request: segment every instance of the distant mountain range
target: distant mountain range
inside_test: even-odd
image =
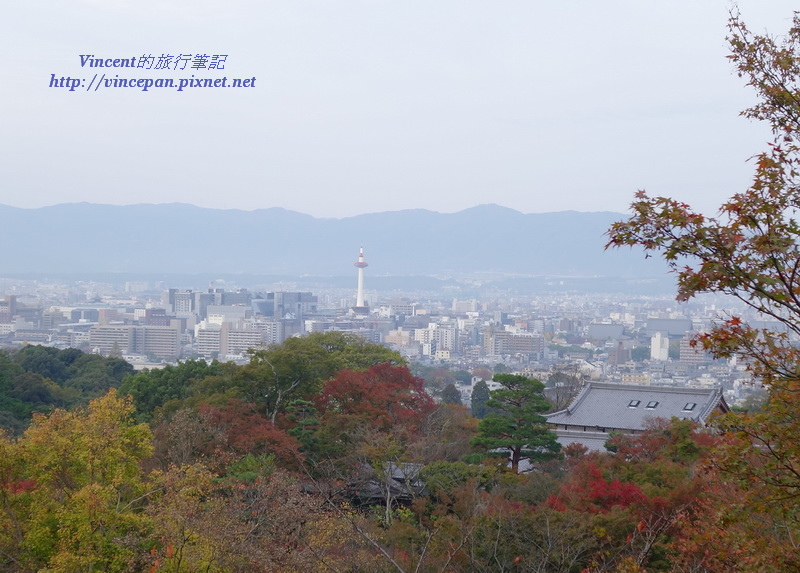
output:
[[[74,203],[26,210],[0,204],[3,244],[0,275],[22,274],[139,273],[352,276],[359,248],[363,244],[369,276],[427,276],[441,279],[537,277],[664,277],[665,266],[655,259],[645,260],[641,251],[621,250],[604,251],[605,233],[612,222],[626,218],[622,213],[564,211],[529,215],[490,203],[450,214],[421,210],[386,212],[336,219],[318,218],[278,208],[251,211],[206,209],[186,204],[144,204],[124,206]]]

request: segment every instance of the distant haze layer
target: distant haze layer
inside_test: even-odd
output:
[[[643,253],[626,249],[605,251],[605,233],[612,222],[626,218],[624,214],[608,212],[587,213],[571,211],[527,215],[498,205],[483,205],[450,214],[416,210],[377,213],[339,219],[322,219],[278,208],[251,211],[207,209],[185,204],[146,204],[119,206],[79,203],[29,209],[0,205],[6,243],[2,268],[4,273],[226,273],[355,276],[354,262],[362,245],[369,265],[368,276],[405,276],[466,277],[493,274],[499,276],[614,276],[619,277],[664,276],[664,265],[644,258]]]

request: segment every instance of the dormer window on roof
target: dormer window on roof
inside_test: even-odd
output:
[[[684,411],[692,411],[696,407],[696,403],[692,402],[687,402],[683,408]]]
[[[629,408],[635,408],[639,406],[640,404],[640,400],[631,400],[628,405]]]
[[[657,401],[651,401],[647,403],[646,408],[649,409],[654,409],[658,406],[659,402]]]

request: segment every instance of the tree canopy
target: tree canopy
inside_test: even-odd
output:
[[[313,333],[306,337],[291,338],[280,344],[250,352],[250,362],[243,366],[213,361],[209,363],[203,360],[187,360],[176,365],[137,374],[127,379],[120,389],[121,393],[133,396],[139,417],[149,420],[160,409],[176,410],[184,402],[194,405],[203,401],[223,405],[233,397],[260,406],[273,424],[292,400],[307,398],[318,393],[324,382],[343,369],[362,370],[384,363],[402,365],[406,363],[399,353],[351,334],[339,332]]]
[[[705,293],[721,293],[738,299],[759,316],[781,326],[760,328],[749,324],[740,316],[730,315],[694,341],[717,357],[743,357],[754,377],[769,387],[769,398],[760,413],[731,414],[716,421],[717,427],[728,432],[729,441],[716,451],[717,478],[726,482],[728,495],[743,502],[737,506],[718,497],[709,502],[706,527],[717,532],[720,545],[747,547],[748,567],[776,567],[782,570],[797,568],[797,559],[786,561],[786,555],[796,555],[796,549],[786,550],[800,534],[800,450],[795,436],[800,435],[800,305],[800,145],[800,15],[795,13],[790,30],[781,37],[753,34],[736,13],[729,23],[730,58],[739,73],[756,92],[760,100],[742,115],[768,123],[773,133],[766,150],[754,156],[755,172],[750,188],[735,194],[721,206],[716,217],[699,213],[684,203],[665,197],[652,197],[640,190],[631,206],[633,214],[629,219],[612,225],[607,247],[640,246],[647,252],[661,255],[676,274],[680,301]],[[709,560],[704,566],[727,571],[725,562]],[[726,528],[723,523],[732,520],[745,527]],[[771,525],[758,528],[757,522]]]
[[[133,373],[133,367],[123,360],[85,353],[76,349],[59,349],[35,345],[27,345],[10,353],[0,351],[0,427],[18,434],[30,420],[33,413],[50,411],[54,408],[75,406],[88,403],[91,399],[103,396],[109,389],[118,387],[126,377]]]
[[[471,397],[471,410],[474,417],[481,419],[488,413],[489,409],[487,404],[490,398],[490,394],[488,386],[484,380],[480,380],[474,385]]]
[[[514,374],[496,374],[493,379],[501,384],[502,388],[490,392],[491,397],[486,406],[492,409],[478,424],[478,435],[472,439],[472,444],[484,448],[489,452],[503,452],[510,457],[511,468],[516,474],[522,461],[538,462],[555,459],[560,451],[560,445],[557,441],[556,436],[546,425],[546,420],[541,414],[552,408],[543,393],[544,385],[540,381]]]

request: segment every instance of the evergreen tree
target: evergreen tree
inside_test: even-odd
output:
[[[475,384],[473,390],[471,398],[471,410],[472,414],[475,418],[482,419],[488,412],[488,406],[487,404],[490,398],[490,392],[485,381],[481,380]]]
[[[442,392],[442,402],[446,404],[454,404],[461,405],[461,395],[459,391],[454,384],[450,383],[445,386]]]
[[[484,448],[490,456],[506,451],[510,455],[511,467],[515,473],[519,471],[520,462],[524,460],[537,461],[545,461],[559,456],[560,447],[555,434],[546,426],[546,420],[541,414],[550,410],[550,404],[543,395],[544,385],[539,381],[518,375],[506,374],[496,374],[493,379],[501,384],[502,388],[492,391],[487,406],[492,409],[481,421],[478,427],[479,434],[471,440],[472,445]]]

